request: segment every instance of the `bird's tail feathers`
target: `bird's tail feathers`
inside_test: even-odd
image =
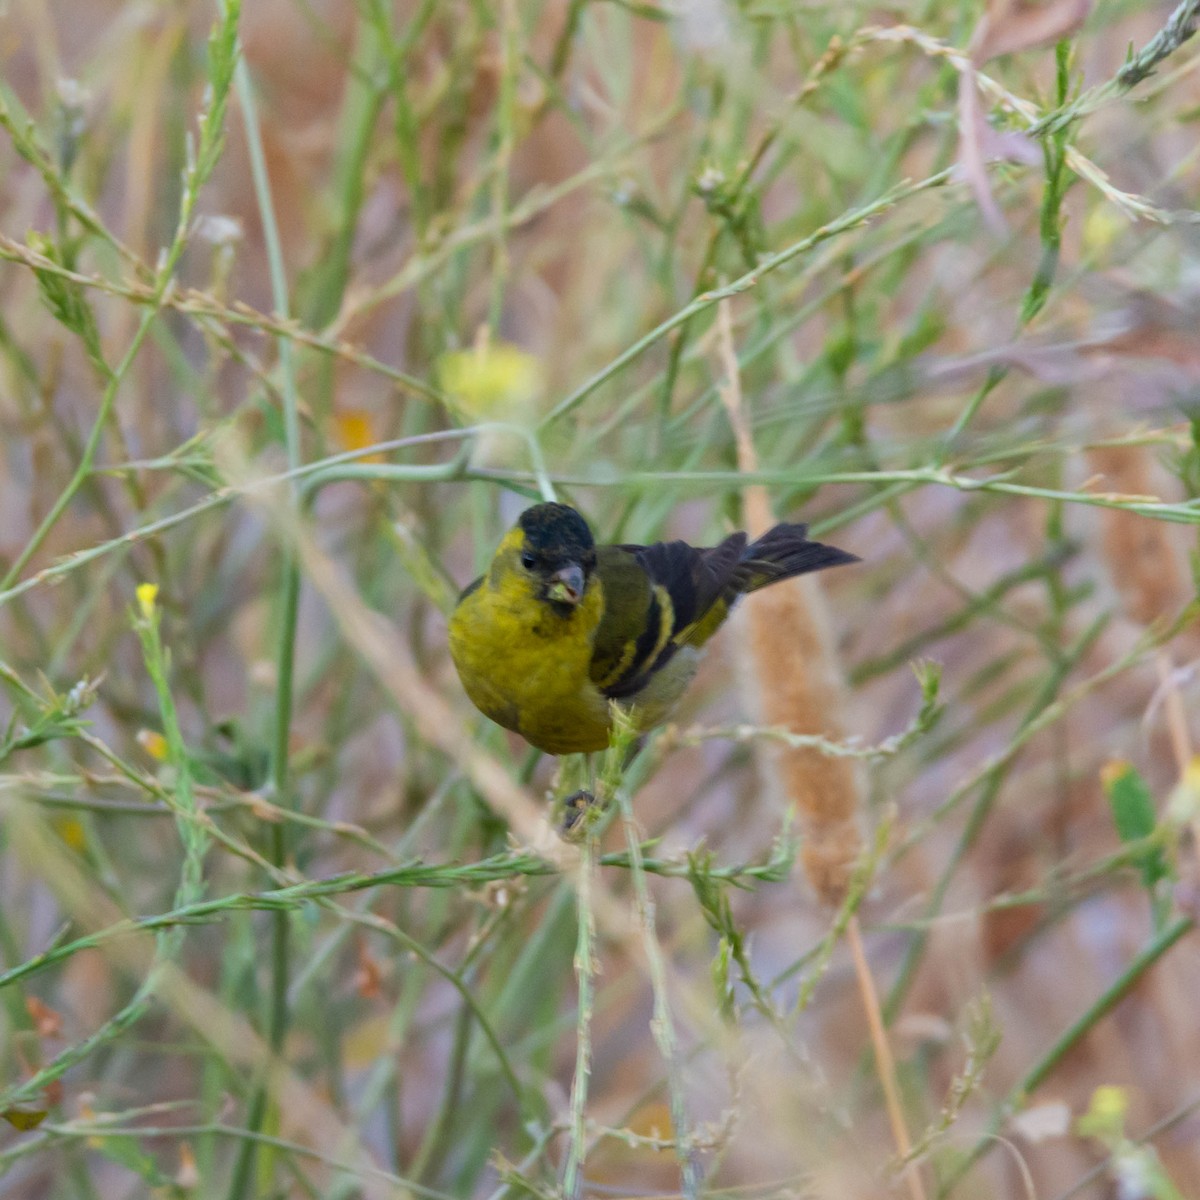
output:
[[[744,549],[732,579],[739,593],[747,593],[781,580],[835,566],[859,561],[858,556],[830,545],[807,539],[807,525],[780,523]]]

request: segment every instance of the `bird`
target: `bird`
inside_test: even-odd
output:
[[[448,622],[449,652],[467,696],[484,715],[550,755],[590,753],[609,746],[614,702],[629,713],[634,730],[642,734],[668,719],[697,670],[704,647],[742,595],[795,576],[860,560],[848,551],[808,539],[806,524],[780,523],[752,542],[744,531],[732,533],[714,547],[696,547],[679,540],[646,545],[596,544],[586,519],[564,503],[544,502],[526,509],[500,543],[486,572],[463,590]]]

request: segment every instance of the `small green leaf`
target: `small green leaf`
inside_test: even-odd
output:
[[[1101,771],[1101,779],[1110,804],[1116,831],[1123,844],[1138,841],[1152,836],[1157,826],[1157,816],[1153,798],[1147,785],[1130,763],[1120,760],[1113,760]],[[1148,888],[1167,875],[1168,871],[1162,847],[1154,847],[1147,851],[1143,860],[1143,880]]]
[[[731,950],[729,940],[722,936],[718,943],[718,949],[711,968],[712,977],[717,1000],[717,1011],[723,1020],[732,1021],[735,1015],[735,997],[734,988],[730,978]]]
[[[1,1117],[16,1129],[23,1132],[35,1129],[44,1121],[48,1114],[46,1110],[31,1110],[7,1109],[0,1113]]]
[[[1136,841],[1153,833],[1156,823],[1156,813],[1152,797],[1147,786],[1130,763],[1118,760],[1108,764],[1102,771],[1102,781],[1112,809],[1115,827],[1122,842]]]

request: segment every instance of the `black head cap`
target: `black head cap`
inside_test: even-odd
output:
[[[595,563],[595,546],[591,532],[585,520],[575,509],[561,503],[543,503],[527,509],[519,518],[519,526],[524,531],[526,550],[546,565],[553,566],[566,562],[576,562],[588,569]]]

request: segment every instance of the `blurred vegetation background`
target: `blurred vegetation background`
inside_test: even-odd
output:
[[[1200,520],[1200,76],[1195,3],[981,0],[829,4],[752,0],[300,0],[12,0],[0,7],[0,1107],[0,1197],[928,1196],[1173,1198],[1200,1194],[1196,941],[1195,526]],[[744,614],[716,643],[675,727],[601,773],[626,817],[574,847],[556,837],[543,799],[554,769],[472,711],[447,662],[444,613],[524,505],[549,493],[579,505],[603,540],[712,539],[770,509],[863,556],[800,596],[797,620]],[[865,944],[894,1061],[871,1052],[857,946]],[[832,878],[815,860],[833,822],[841,832]]]

